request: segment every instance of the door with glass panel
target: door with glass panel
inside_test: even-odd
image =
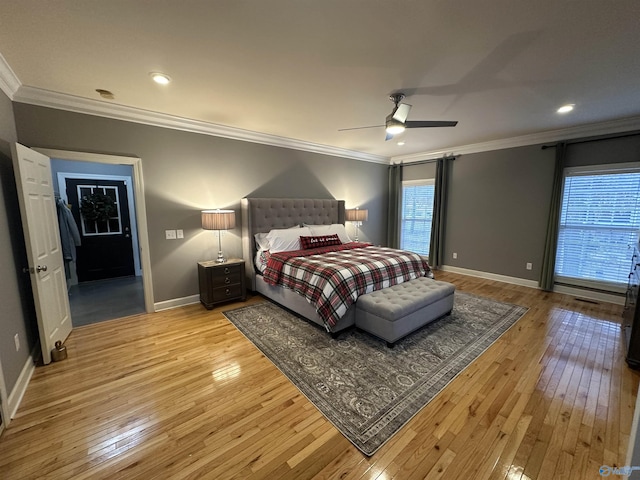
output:
[[[81,246],[77,247],[77,262],[76,269],[79,282],[135,275],[134,261],[126,182],[117,180],[68,179],[66,181],[66,195],[81,236]]]

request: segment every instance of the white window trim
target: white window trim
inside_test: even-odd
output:
[[[597,175],[615,174],[636,173],[640,173],[640,162],[626,162],[624,163],[606,164],[585,166],[567,167],[563,168],[563,174],[562,189],[560,199],[564,198],[565,191],[566,177]],[[626,290],[626,285],[622,285],[615,283],[594,280],[578,279],[555,274],[554,277],[554,284],[580,288],[588,288],[616,293],[624,293]],[[631,256],[629,260],[631,266]]]
[[[624,163],[610,164],[573,167],[565,167],[563,173],[563,178],[568,176],[593,175],[606,174],[607,171],[613,174],[636,173],[640,171],[640,162],[628,162]],[[563,194],[564,192],[564,181],[563,183]]]

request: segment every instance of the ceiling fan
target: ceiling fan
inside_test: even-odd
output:
[[[458,121],[406,121],[411,107],[409,104],[400,103],[406,96],[402,93],[396,93],[389,96],[389,98],[394,104],[394,109],[386,118],[385,125],[379,125],[364,127],[360,127],[341,129],[339,131],[360,129],[382,127],[386,127],[386,133],[385,142],[391,139],[396,135],[408,128],[443,127],[453,127],[457,125]]]

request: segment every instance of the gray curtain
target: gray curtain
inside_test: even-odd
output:
[[[402,190],[402,164],[394,164],[389,167],[389,190],[388,213],[387,240],[387,246],[394,248],[399,248],[400,237],[399,233],[401,200]]]
[[[436,268],[444,264],[444,242],[446,214],[446,204],[450,164],[451,159],[445,158],[439,158],[437,162],[436,168],[435,189],[432,224],[429,254],[429,263],[432,268]]]
[[[561,142],[556,145],[555,167],[553,183],[553,188],[551,201],[546,235],[545,248],[543,257],[541,274],[539,283],[539,287],[543,290],[548,291],[552,291],[554,286],[554,279],[559,221],[562,201],[563,173],[566,150],[566,142]]]

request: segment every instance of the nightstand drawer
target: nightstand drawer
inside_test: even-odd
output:
[[[243,286],[240,284],[230,285],[230,286],[215,288],[212,291],[212,296],[214,302],[224,301],[230,299],[236,299],[243,296]]]
[[[212,268],[212,278],[216,278],[228,276],[232,275],[236,275],[238,276],[242,273],[243,269],[243,265],[235,264],[237,265],[221,265],[216,268]]]
[[[213,288],[215,288],[237,284],[241,283],[241,278],[242,272],[239,271],[239,269],[234,269],[236,272],[225,275],[219,275],[220,272],[216,272],[212,275],[211,280]]]

